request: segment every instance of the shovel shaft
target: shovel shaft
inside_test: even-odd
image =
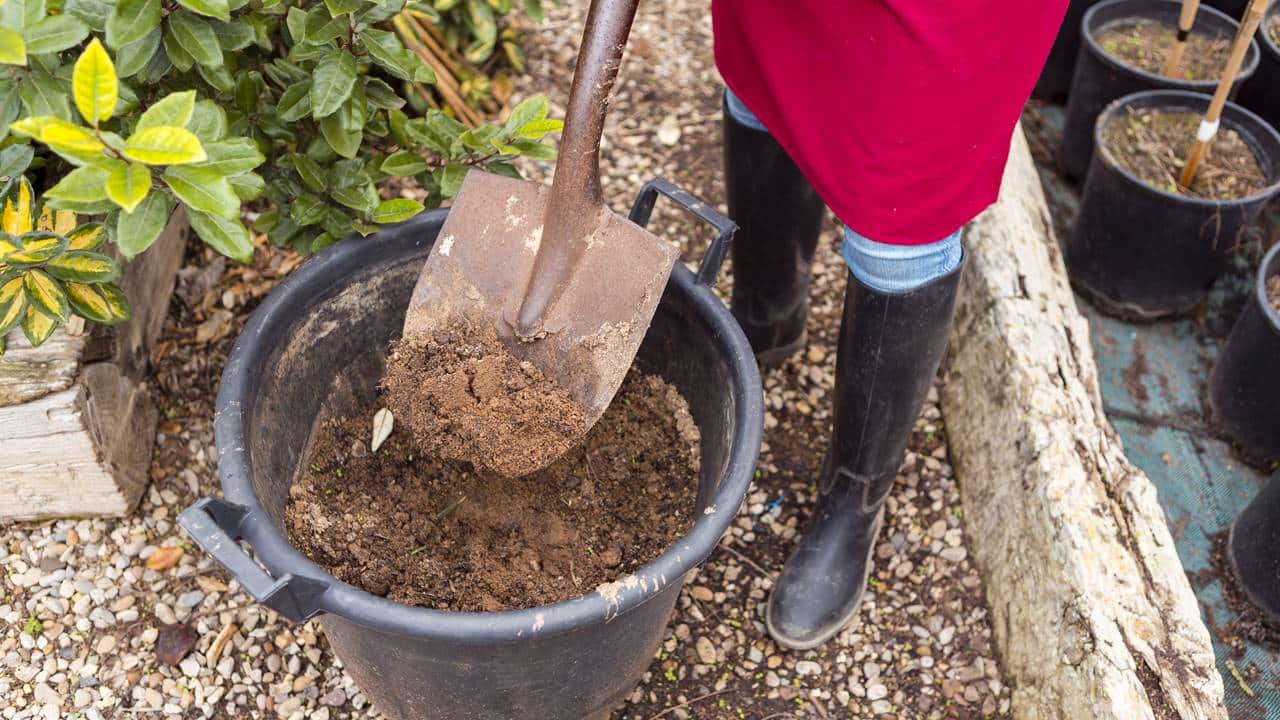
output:
[[[541,318],[559,296],[578,262],[605,209],[599,175],[599,148],[610,94],[616,78],[639,0],[592,0],[577,61],[551,194],[544,220],[542,236],[516,319],[515,329],[520,338],[531,339],[541,335]]]

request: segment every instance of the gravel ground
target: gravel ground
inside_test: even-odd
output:
[[[0,718],[119,718],[142,717],[332,719],[379,717],[330,651],[316,622],[294,627],[252,602],[214,563],[190,545],[172,519],[199,495],[217,493],[211,421],[216,380],[233,337],[252,307],[300,258],[260,250],[252,267],[233,266],[194,246],[189,253],[162,344],[155,352],[157,397],[164,412],[148,493],[135,515],[119,520],[86,519],[11,526],[0,529],[0,620]],[[670,718],[781,720],[785,718],[1008,718],[1009,694],[995,656],[981,582],[967,555],[964,525],[935,391],[929,396],[889,506],[889,517],[875,552],[877,565],[858,622],[822,649],[805,653],[783,652],[763,632],[765,598],[809,509],[813,479],[825,450],[844,269],[837,252],[838,227],[829,223],[816,262],[808,352],[765,375],[766,443],[755,483],[736,524],[684,592],[658,657],[615,720]],[[645,179],[663,174],[710,201],[720,202],[719,79],[711,59],[711,34],[704,2],[655,0],[643,4],[617,95],[603,164],[607,193],[616,208],[626,207]],[[554,86],[553,103],[563,104],[585,1],[553,10],[546,28],[528,47],[531,75],[521,80],[516,95]],[[654,232],[681,243],[689,259],[700,257],[710,234],[666,208],[654,215]],[[545,178],[546,167],[533,166],[530,175]],[[717,290],[727,290],[731,268]]]

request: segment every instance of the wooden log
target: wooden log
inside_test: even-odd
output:
[[[118,327],[76,335],[61,327],[42,347],[32,349],[19,332],[10,333],[8,350],[0,362],[0,520],[27,520],[47,517],[126,514],[138,503],[145,486],[158,415],[145,382],[148,353],[160,335],[185,247],[189,224],[179,211],[150,250],[126,265],[120,284],[132,302],[133,318]]]
[[[1209,636],[1149,479],[1126,459],[1120,441],[1103,413],[1088,327],[1072,296],[1039,179],[1020,128],[1015,135],[999,201],[970,225],[965,238],[969,262],[958,302],[943,408],[974,558],[984,579],[996,641],[1013,688],[1012,713],[1022,720],[1151,719],[1226,720],[1222,680],[1216,668]]]

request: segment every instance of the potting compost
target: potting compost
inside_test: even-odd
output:
[[[1175,40],[1177,28],[1148,18],[1107,24],[1095,36],[1098,43],[1107,53],[1133,66],[1152,73],[1160,73],[1164,67]],[[1188,80],[1204,80],[1213,79],[1220,75],[1229,55],[1231,38],[1193,31],[1187,39],[1187,47],[1176,77]]]
[[[336,577],[375,594],[406,604],[456,611],[499,611],[549,604],[580,596],[649,562],[683,535],[692,523],[699,467],[699,432],[681,395],[661,378],[632,370],[606,413],[579,445],[546,469],[518,479],[437,456],[421,435],[398,427],[376,453],[368,451],[374,406],[362,414],[328,419],[319,426],[306,473],[291,488],[286,520],[292,543]],[[475,385],[487,383],[482,370],[475,378]],[[516,364],[517,384],[525,381]]]
[[[583,407],[574,401],[565,389],[531,363],[517,359],[500,342],[492,326],[463,326],[425,338],[404,338],[394,344],[384,382],[388,406],[411,431],[420,450],[445,459],[464,461],[502,475],[516,477],[544,467],[571,447],[581,435],[586,424]],[[511,438],[523,438],[522,442],[512,443]]]
[[[1280,276],[1273,276],[1267,282],[1266,288],[1268,301],[1272,307],[1278,313],[1280,313]]]
[[[1186,193],[1194,196],[1221,200],[1247,197],[1264,189],[1269,184],[1266,175],[1253,151],[1237,131],[1223,127],[1212,140],[1209,152],[1189,188],[1180,188],[1178,178],[1189,149],[1194,142],[1201,115],[1196,113],[1143,109],[1131,109],[1108,123],[1103,130],[1104,147],[1118,164],[1151,186],[1170,192]]]

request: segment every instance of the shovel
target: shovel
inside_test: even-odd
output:
[[[552,187],[473,170],[465,178],[414,289],[403,328],[404,337],[423,337],[460,325],[493,326],[506,349],[557,381],[584,410],[587,430],[601,416],[619,387],[648,328],[678,254],[676,248],[606,208],[599,178],[599,147],[609,98],[639,0],[592,0],[577,63]]]

